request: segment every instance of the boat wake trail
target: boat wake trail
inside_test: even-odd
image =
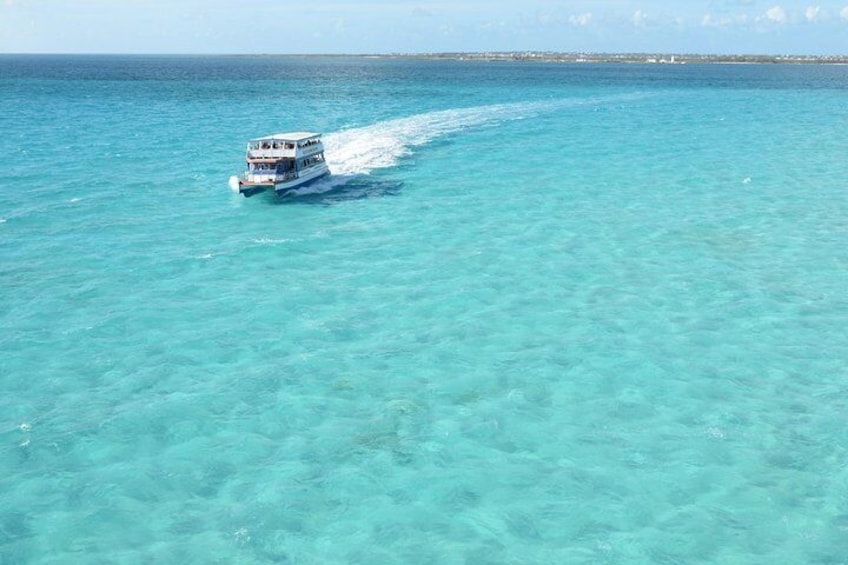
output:
[[[400,159],[412,153],[413,148],[425,145],[443,136],[470,128],[492,125],[506,121],[523,119],[535,115],[542,109],[541,104],[523,104],[492,105],[439,111],[390,120],[363,127],[327,134],[324,141],[329,167],[334,174],[348,175],[367,174],[376,169],[395,166]]]
[[[608,102],[613,100],[585,99],[567,99],[546,101],[487,105],[468,108],[437,111],[384,121],[370,125],[326,134],[323,140],[328,165],[332,174],[328,179],[296,191],[298,195],[321,193],[345,184],[355,177],[369,174],[374,170],[395,166],[402,158],[411,154],[415,148],[432,142],[437,139],[466,129],[493,126],[506,122],[531,118],[563,108]]]

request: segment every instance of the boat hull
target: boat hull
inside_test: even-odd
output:
[[[244,184],[240,183],[238,191],[241,194],[246,197],[250,197],[260,193],[264,192],[268,189],[273,187],[273,184]]]
[[[315,173],[310,175],[306,178],[302,177],[290,182],[282,183],[278,183],[274,185],[274,189],[277,195],[281,196],[290,192],[310,185],[328,176],[330,173],[329,168],[323,167],[323,169]]]
[[[230,182],[231,187],[237,192],[247,197],[250,197],[270,189],[274,190],[276,194],[280,196],[312,184],[328,176],[331,173],[325,165],[324,167],[316,167],[314,171],[303,171],[298,178],[285,182],[276,182],[271,181],[261,182],[251,182],[233,177]]]

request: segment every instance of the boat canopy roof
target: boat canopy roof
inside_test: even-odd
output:
[[[320,137],[321,133],[305,132],[291,132],[289,133],[280,133],[252,139],[249,141],[267,141],[274,140],[278,141],[299,142],[307,140],[311,138]]]

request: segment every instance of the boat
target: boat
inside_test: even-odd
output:
[[[239,176],[232,176],[229,180],[230,187],[235,191],[247,197],[272,189],[279,195],[307,185],[327,176],[330,172],[325,160],[321,134],[309,132],[292,132],[271,135],[249,140],[247,146],[246,156],[247,170]]]

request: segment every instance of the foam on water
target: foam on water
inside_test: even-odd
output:
[[[517,103],[481,106],[469,108],[445,110],[385,121],[363,127],[328,134],[325,138],[325,146],[330,168],[334,174],[345,175],[367,174],[376,169],[395,166],[399,159],[410,154],[413,148],[425,145],[441,137],[469,128],[493,125],[506,121],[524,119],[556,106],[550,103]]]
[[[570,99],[564,100],[486,105],[437,111],[384,121],[362,127],[333,132],[324,136],[325,155],[332,175],[328,178],[288,193],[294,195],[320,194],[345,184],[358,175],[367,175],[376,170],[397,166],[401,159],[412,154],[414,149],[426,145],[446,136],[470,129],[497,125],[505,122],[526,119],[569,106],[603,102],[597,99]],[[604,102],[634,98],[628,97],[609,97]]]
[[[389,120],[362,127],[331,133],[324,137],[328,164],[333,174],[344,175],[368,174],[376,169],[396,166],[400,159],[411,154],[414,148],[426,145],[440,138],[468,129],[499,125],[505,122],[534,118],[542,114],[576,106],[611,104],[642,99],[649,95],[643,93],[634,93],[626,95],[487,105],[438,111]]]

